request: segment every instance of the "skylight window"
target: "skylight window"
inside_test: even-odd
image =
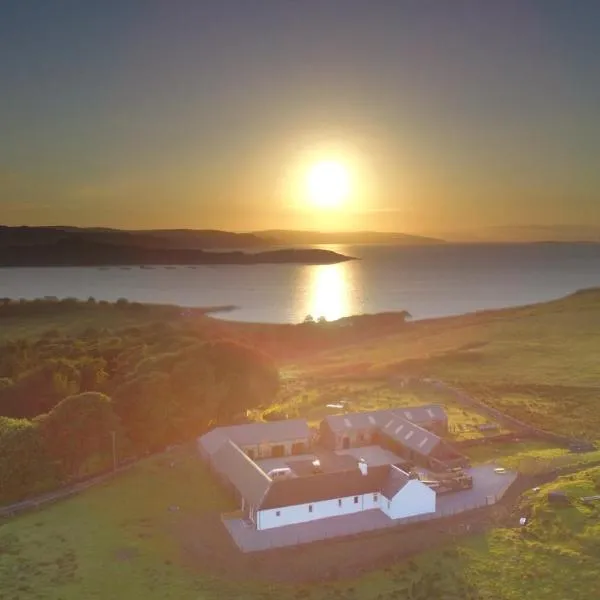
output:
[[[395,431],[396,434],[398,434],[404,427],[403,423],[402,425],[399,426]]]
[[[427,409],[427,412],[431,419],[435,418],[435,415],[433,411],[431,410],[433,409]]]
[[[419,448],[423,448],[423,446],[427,443],[428,439],[428,437],[426,437],[420,442],[419,442],[418,446]]]
[[[344,418],[344,422],[346,426],[346,427],[350,428],[352,426],[351,422],[348,418]]]
[[[408,440],[414,435],[414,431],[411,430],[406,434],[404,439],[407,440]]]
[[[371,424],[375,425],[376,423],[376,422],[375,418],[371,415],[370,416],[369,414],[368,419],[371,423]]]
[[[405,415],[408,420],[412,420],[413,418],[412,413],[409,411],[405,411]]]

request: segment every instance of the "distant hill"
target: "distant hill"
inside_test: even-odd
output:
[[[237,264],[245,265],[267,263],[324,264],[332,264],[354,259],[332,251],[320,249],[287,249],[250,253],[239,251],[208,251],[192,248],[180,248],[146,247],[134,244],[103,243],[92,241],[86,236],[71,236],[51,243],[2,246],[0,254],[0,267],[65,266],[119,266],[170,265]]]
[[[252,234],[230,232],[214,230],[130,230],[66,227],[57,226],[37,227],[12,227],[0,226],[0,247],[45,244],[50,244],[75,238],[92,242],[110,244],[122,244],[146,248],[199,249],[225,249],[258,248],[267,246],[264,240]]]
[[[169,229],[151,230],[124,230],[104,228],[82,228],[62,226],[28,227],[12,227],[0,226],[0,247],[51,244],[61,241],[72,239],[84,240],[93,243],[124,245],[145,248],[222,250],[245,249],[264,249],[275,246],[325,244],[428,244],[443,243],[439,239],[395,233],[368,232],[327,232],[280,230],[274,230],[240,233],[217,230]]]
[[[330,232],[283,230],[266,230],[252,232],[257,237],[280,244],[387,244],[410,245],[437,244],[445,243],[442,239],[391,232],[362,231],[352,232]]]

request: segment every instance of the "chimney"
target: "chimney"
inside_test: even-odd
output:
[[[360,458],[358,464],[359,469],[362,475],[367,475],[368,473],[368,466],[364,458]]]

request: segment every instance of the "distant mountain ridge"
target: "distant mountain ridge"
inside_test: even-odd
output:
[[[63,240],[76,239],[95,243],[125,245],[143,248],[220,250],[218,249],[259,249],[289,245],[334,244],[430,244],[443,243],[443,240],[432,238],[396,233],[368,232],[329,232],[282,230],[271,230],[241,233],[217,230],[167,229],[145,230],[125,230],[105,228],[82,228],[66,226],[14,227],[0,226],[0,248],[45,244],[53,244]]]

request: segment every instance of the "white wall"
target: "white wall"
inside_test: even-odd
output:
[[[257,514],[256,527],[260,530],[313,521],[326,518],[356,513],[374,509],[380,509],[388,516],[393,519],[403,518],[436,512],[436,492],[418,480],[411,480],[401,489],[391,501],[389,510],[387,499],[379,493],[371,493],[358,496],[358,503],[354,503],[354,497],[344,497],[340,507],[337,499],[285,507],[278,509],[260,510]],[[312,505],[312,512],[308,509]]]
[[[354,497],[346,497],[341,499],[341,506],[339,506],[338,499],[329,500],[280,508],[258,511],[257,529],[268,529],[292,524],[303,523],[325,518],[350,514],[379,507],[379,502],[373,503],[373,494],[358,495],[358,503],[354,503]],[[313,507],[311,512],[309,506]]]
[[[436,492],[418,480],[411,480],[398,492],[391,501],[389,510],[387,504],[387,499],[381,498],[380,505],[383,512],[392,519],[397,519],[432,513],[436,511]]]

